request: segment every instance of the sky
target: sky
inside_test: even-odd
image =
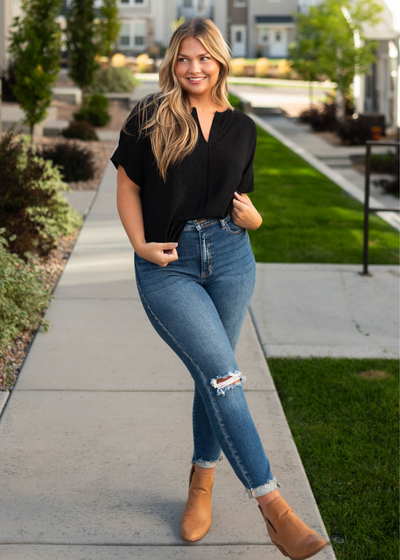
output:
[[[387,6],[391,11],[393,15],[393,24],[395,29],[400,32],[400,4],[399,0],[384,0]]]

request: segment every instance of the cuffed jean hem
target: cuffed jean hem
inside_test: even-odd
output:
[[[282,485],[281,484],[281,483],[276,480],[274,476],[273,479],[267,483],[258,487],[254,488],[246,488],[245,491],[250,499],[254,497],[254,498],[262,496],[275,490]]]
[[[202,468],[213,468],[223,459],[223,455],[221,455],[219,459],[217,461],[211,462],[207,461],[203,461],[202,459],[192,461],[192,464],[196,464],[198,466]]]

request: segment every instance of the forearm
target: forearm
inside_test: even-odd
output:
[[[140,193],[129,186],[130,185],[118,185],[117,190],[117,206],[119,215],[124,228],[131,243],[135,251],[138,252],[141,245],[146,243],[144,232],[144,226],[141,200]]]

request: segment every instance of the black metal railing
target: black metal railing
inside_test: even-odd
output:
[[[369,259],[368,249],[369,227],[369,214],[372,212],[399,212],[400,208],[397,207],[393,208],[372,208],[369,206],[370,190],[371,155],[371,149],[373,145],[384,146],[397,147],[397,157],[399,162],[400,148],[400,142],[380,142],[369,140],[366,143],[365,179],[364,215],[364,235],[363,258],[363,271],[359,275],[366,276],[371,276],[368,271]]]

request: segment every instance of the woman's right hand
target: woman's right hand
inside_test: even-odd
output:
[[[168,263],[177,260],[178,256],[176,248],[178,244],[173,242],[162,243],[156,242],[150,242],[143,244],[135,250],[138,255],[143,258],[160,266],[164,267],[168,265]]]

